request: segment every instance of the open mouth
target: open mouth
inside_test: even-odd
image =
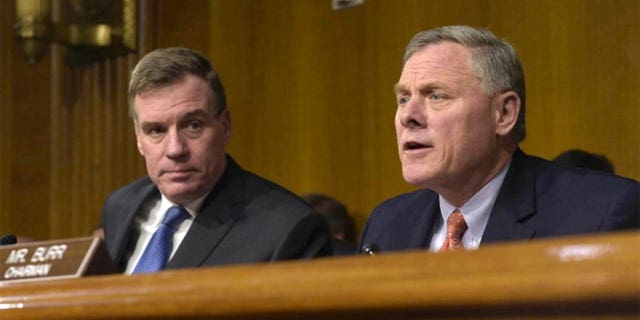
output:
[[[408,142],[404,143],[403,149],[406,150],[420,150],[425,149],[431,147],[428,145],[417,142],[409,141],[411,142]]]

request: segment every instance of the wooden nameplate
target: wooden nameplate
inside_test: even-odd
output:
[[[74,278],[83,276],[115,273],[116,269],[100,239],[96,237],[77,238],[27,243],[0,246],[0,286],[8,283]]]

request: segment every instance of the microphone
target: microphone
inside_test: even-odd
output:
[[[7,234],[9,235],[5,235],[0,238],[0,245],[8,245],[15,244],[17,243],[17,239],[15,235],[11,234]]]
[[[361,248],[362,254],[367,255],[374,256],[377,254],[376,253],[380,252],[380,249],[378,245],[371,243],[365,243]]]

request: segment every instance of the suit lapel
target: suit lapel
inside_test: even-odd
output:
[[[124,205],[122,209],[118,214],[120,214],[119,221],[115,226],[114,239],[113,246],[116,250],[115,261],[116,265],[120,265],[127,246],[126,239],[129,239],[132,231],[133,221],[137,213],[146,200],[150,197],[155,196],[159,197],[160,193],[153,183],[149,179],[148,183],[141,188],[136,192],[128,195],[129,198],[122,201]]]
[[[414,230],[409,239],[409,249],[425,248],[429,248],[433,232],[433,223],[440,214],[440,210],[437,196],[435,197],[430,197],[430,201],[421,206],[416,208],[416,219],[412,224],[411,228],[406,229],[409,230]]]
[[[243,209],[245,205],[243,172],[229,156],[227,166],[223,175],[209,195],[208,195],[180,246],[167,266],[168,269],[197,267],[201,265],[212,253],[233,226],[238,219],[244,217]]]
[[[535,234],[535,229],[527,223],[536,212],[535,199],[535,181],[533,171],[526,164],[526,156],[519,148],[514,154],[511,164],[495,203],[484,233],[482,239],[482,244],[492,242],[516,240],[527,240],[532,238]]]

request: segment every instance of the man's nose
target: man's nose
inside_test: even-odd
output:
[[[186,141],[186,138],[181,135],[179,130],[175,129],[171,129],[167,134],[165,143],[165,153],[168,157],[173,158],[179,158],[184,156],[188,153],[188,149]]]
[[[426,106],[422,97],[418,96],[412,96],[404,105],[398,109],[398,115],[400,122],[404,127],[409,128],[418,128],[426,126]]]

